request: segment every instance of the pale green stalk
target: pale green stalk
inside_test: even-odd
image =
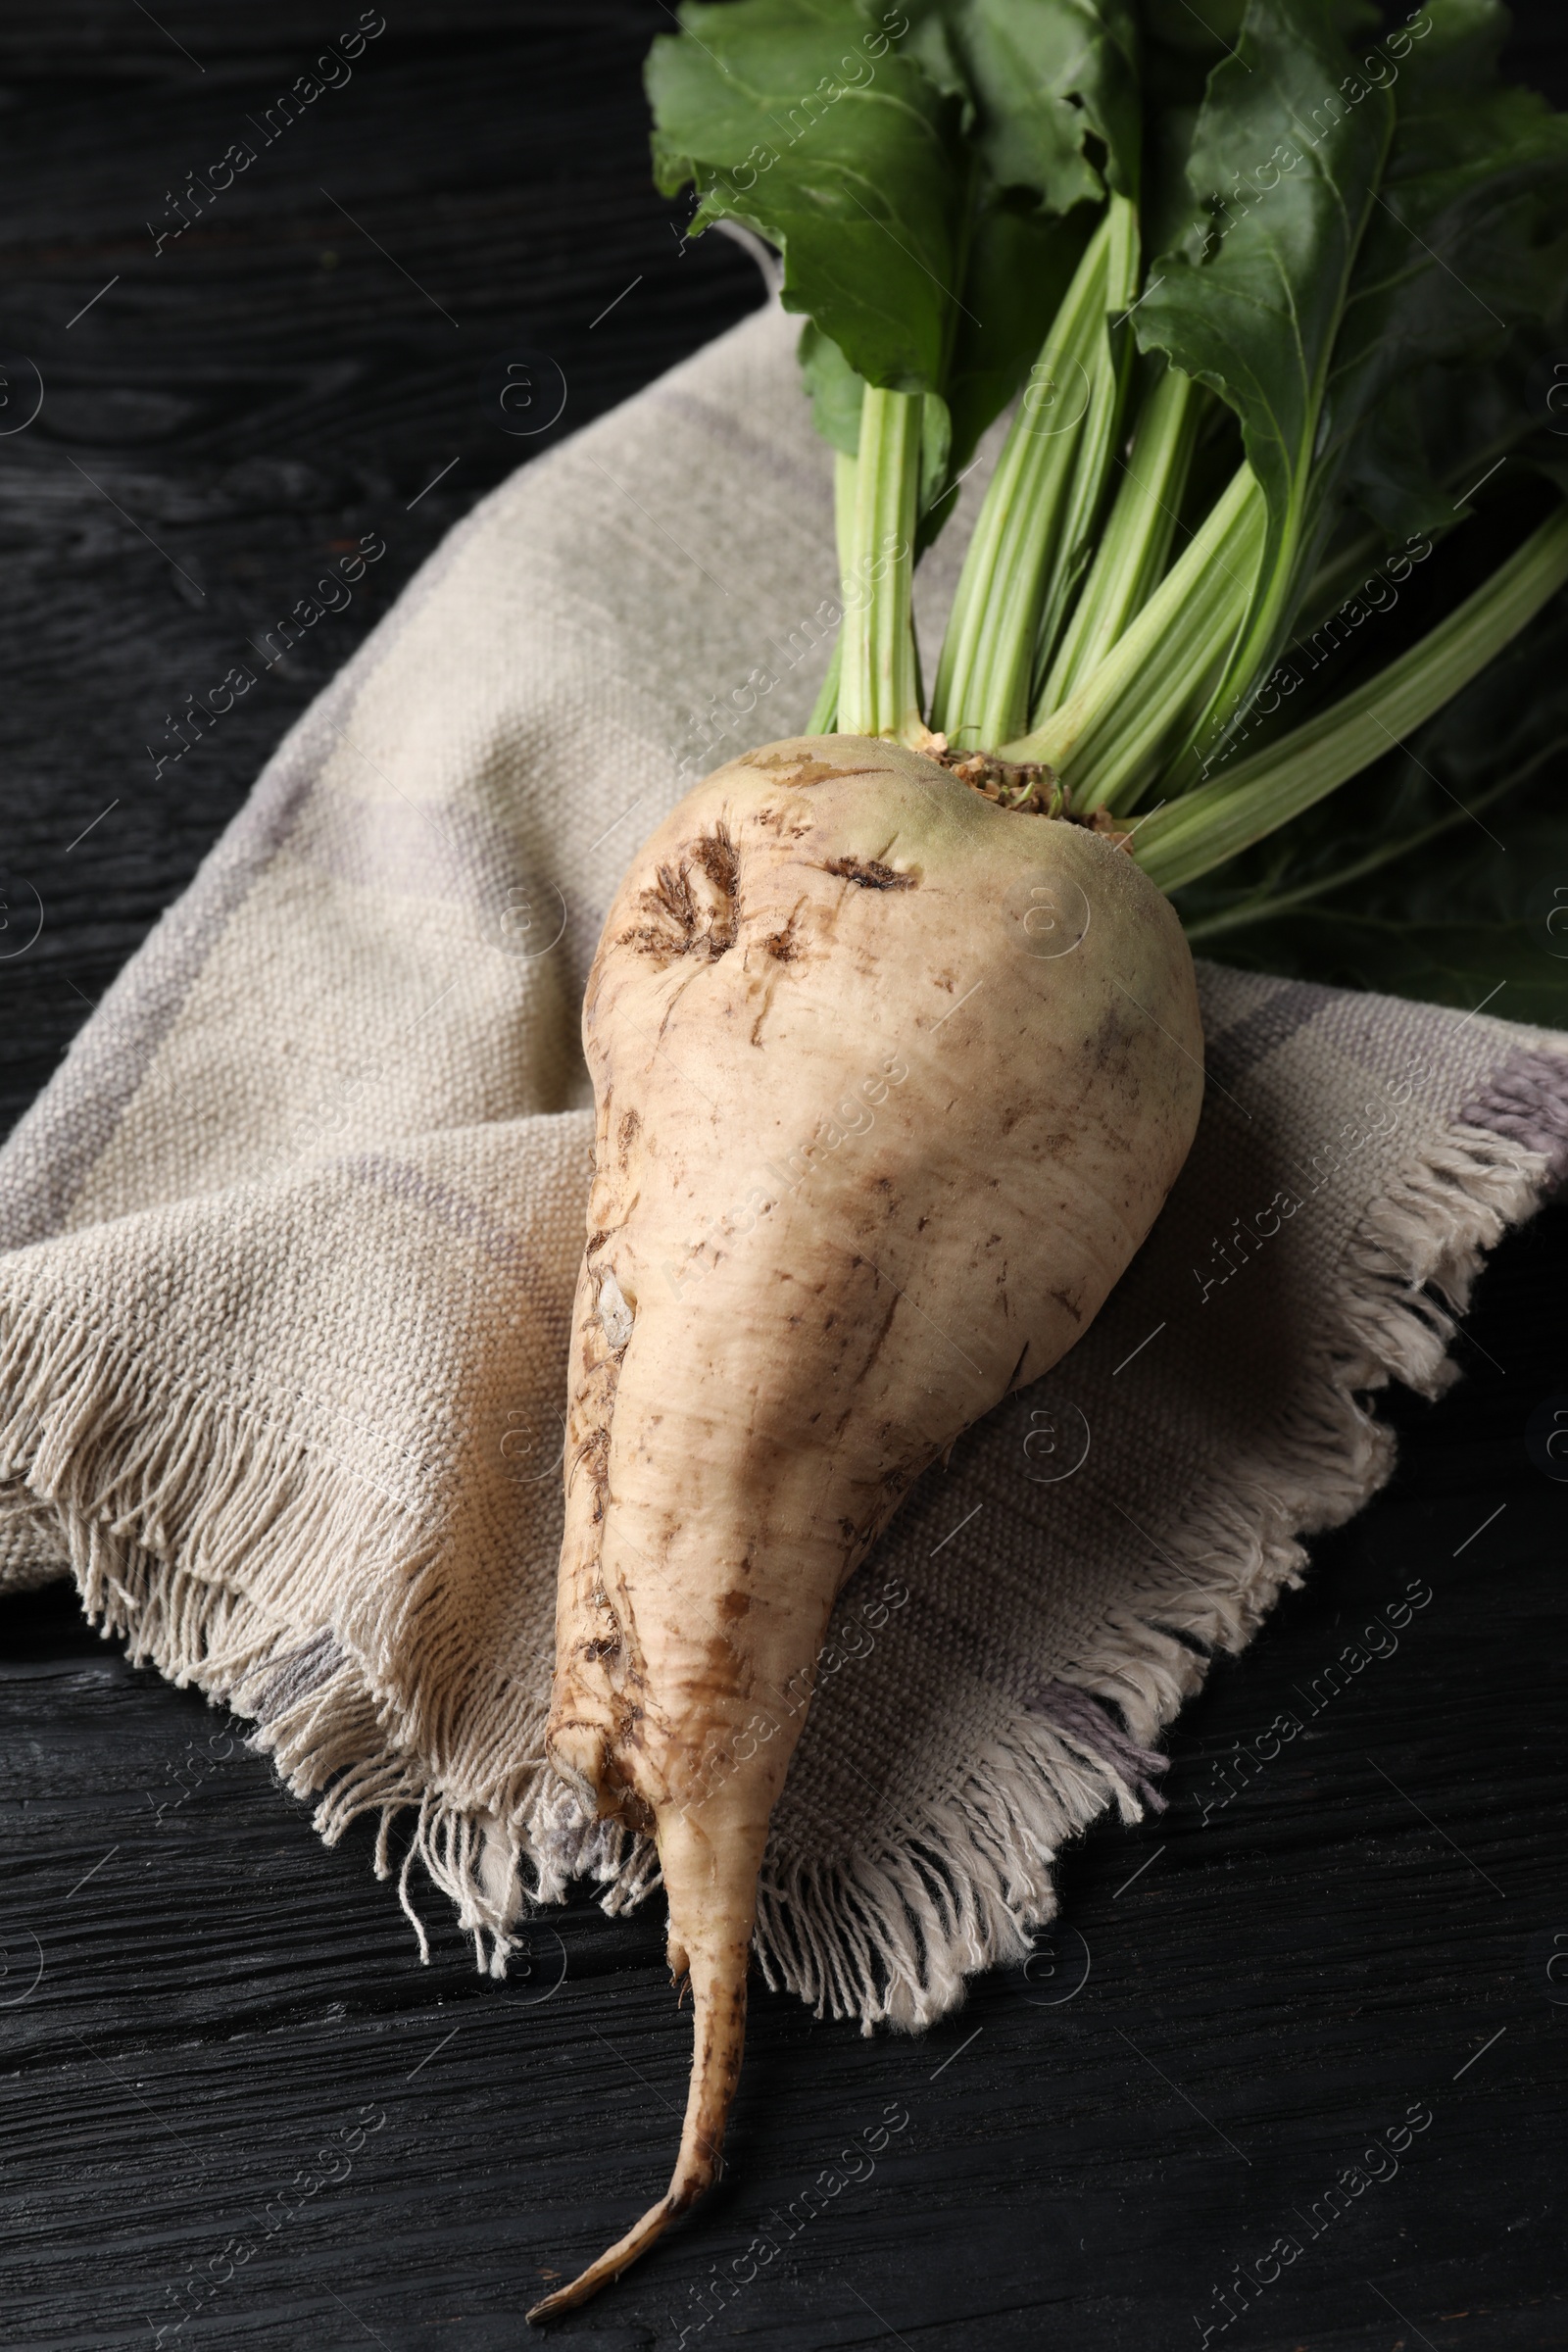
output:
[[[842,629],[834,642],[825,675],[807,724],[808,735],[823,735],[837,731],[837,718],[843,648]]]
[[[852,537],[858,468],[857,458],[836,450],[834,475],[835,535],[838,565],[842,586],[852,563]],[[826,672],[808,722],[808,733],[814,735],[835,732],[844,646],[844,622],[841,611],[841,624],[835,639]]]
[[[1193,380],[1178,369],[1165,368],[1152,387],[1140,413],[1131,452],[1122,465],[1122,479],[1092,566],[1053,662],[1033,719],[1036,728],[1064,704],[1105,657],[1155,589],[1165,569],[1192,457],[1202,400]]]
[[[1542,755],[1413,833],[1381,844],[1345,865],[1289,889],[1271,893],[1266,888],[1209,914],[1183,921],[1189,945],[1196,946],[1288,913],[1312,909],[1312,903],[1403,858],[1474,817],[1512,791],[1548,758],[1561,753],[1560,741]]]
[[[1270,747],[1151,815],[1140,826],[1133,855],[1145,871],[1167,893],[1193,881],[1287,822],[1392,749],[1445,705],[1515,636],[1568,578],[1568,509],[1560,509],[1476,592],[1396,662],[1350,695]]]
[[[1111,322],[1120,329],[1137,295],[1141,267],[1141,244],[1136,207],[1126,199],[1112,197],[1106,211],[1106,270],[1102,329],[1092,339],[1088,363],[1089,404],[1078,438],[1071,486],[1044,594],[1033,670],[1037,678],[1053,657],[1081,579],[1095,551],[1095,528],[1103,508],[1121,427],[1133,353],[1130,334],[1113,338]]]
[[[1245,618],[1263,542],[1265,515],[1263,496],[1249,466],[1243,465],[1159,588],[1075,694],[1040,727],[1001,748],[1007,760],[1044,762],[1068,785],[1076,814],[1128,800],[1145,778],[1151,761],[1180,719],[1205,691]]]
[[[932,722],[956,747],[991,749],[1027,723],[1042,610],[1090,402],[1089,368],[1104,335],[1105,291],[1111,247],[1121,233],[1111,215],[1126,200],[1114,198],[1080,264],[1036,362],[976,521],[944,639],[933,694]]]
[[[841,580],[847,576],[854,559],[854,523],[856,509],[858,466],[857,458],[842,451],[834,451],[834,511],[836,551]]]
[[[848,562],[843,564],[845,616],[842,626],[837,726],[842,733],[890,736],[912,742],[922,733],[911,608],[911,589],[921,445],[922,396],[865,387],[849,527]]]

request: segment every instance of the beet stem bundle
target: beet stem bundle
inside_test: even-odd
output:
[[[1171,891],[1198,938],[1291,943],[1293,921],[1380,952],[1396,986],[1430,981],[1386,893],[1406,872],[1444,922],[1472,886],[1454,823],[1505,794],[1529,812],[1547,732],[1508,716],[1507,761],[1462,799],[1443,777],[1522,695],[1499,671],[1540,660],[1568,562],[1568,471],[1526,394],[1561,321],[1568,276],[1568,138],[1562,119],[1497,77],[1495,0],[1437,0],[1356,62],[1343,0],[1216,0],[1218,29],[1165,0],[739,0],[686,7],[649,59],[659,185],[698,194],[690,234],[727,217],[778,249],[816,423],[834,450],[834,527],[845,620],[806,736],[749,753],[700,783],[640,851],[611,908],[587,987],[583,1034],[597,1103],[596,1169],[574,1314],[550,1757],[585,1810],[656,1840],[668,1903],[670,1967],[694,2004],[691,2086],[672,2180],[636,2225],[529,2319],[574,2308],[639,2257],[715,2180],[741,2058],[760,1869],[805,1710],[778,1695],[807,1690],[837,1600],[915,1479],[1001,1398],[1044,1375],[1084,1331],[1142,1243],[1188,1152],[1200,1105],[1202,1042],[1192,957]],[[1013,402],[1012,417],[976,514],[927,697],[911,609],[913,566],[951,517],[984,431]],[[1382,613],[1437,546],[1403,618],[1370,624],[1347,662],[1316,648]],[[1445,932],[1444,985],[1467,992],[1462,914]],[[1514,460],[1477,533],[1468,493]],[[706,1118],[676,1073],[702,1067]]]

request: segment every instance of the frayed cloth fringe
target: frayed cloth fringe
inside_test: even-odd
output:
[[[1095,1642],[1033,1695],[942,1800],[883,1838],[830,1853],[795,1851],[776,1834],[761,1875],[755,1945],[768,1985],[797,1992],[817,2014],[916,2031],[956,2007],[972,1973],[1025,1960],[1055,1909],[1051,1871],[1057,1849],[1111,1805],[1129,1823],[1157,1801],[1158,1736],[1204,1679],[1208,1654],[1245,1647],[1282,1587],[1300,1582],[1304,1536],[1347,1521],[1389,1475],[1394,1444],[1361,1399],[1393,1379],[1433,1396],[1455,1375],[1446,1352],[1484,1253],[1544,1197],[1568,1125],[1568,1064],[1542,1053],[1495,1110],[1500,1130],[1457,1124],[1370,1211],[1341,1264],[1340,1340],[1307,1364],[1291,1415],[1265,1459],[1232,1468],[1224,1490],[1197,1502],[1138,1566],[1133,1597],[1106,1611]],[[194,1686],[257,1724],[251,1740],[296,1795],[316,1797],[315,1828],[331,1844],[363,1815],[376,1815],[375,1873],[396,1882],[424,1958],[430,1946],[410,1890],[416,1862],[454,1905],[481,1968],[503,1976],[524,1901],[560,1902],[573,1880],[592,1880],[611,1914],[636,1906],[661,1883],[654,1847],[615,1823],[592,1820],[540,1759],[537,1725],[522,1765],[480,1798],[432,1786],[428,1766],[393,1729],[396,1704],[326,1624],[301,1642],[323,1562],[372,1555],[385,1566],[389,1617],[437,1559],[440,1542],[390,1500],[351,1489],[284,1427],[171,1385],[154,1393],[118,1337],[40,1306],[17,1317],[0,1341],[0,1473],[5,1513],[56,1521],[89,1619],[180,1687]],[[222,1563],[239,1558],[289,1624],[223,1580]],[[410,1823],[401,1862],[392,1853],[398,1823]]]
[[[1394,1380],[1433,1397],[1456,1376],[1446,1353],[1486,1251],[1543,1200],[1554,1172],[1544,1135],[1553,1103],[1556,1133],[1568,1136],[1568,1061],[1534,1055],[1526,1096],[1532,1129],[1512,1142],[1472,1124],[1456,1125],[1371,1208],[1341,1263],[1340,1343],[1308,1363],[1290,1419],[1262,1460],[1235,1468],[1225,1490],[1191,1509],[1141,1566],[1139,1605],[1107,1610],[1098,1639],[1056,1682],[1111,1708],[1108,1738],[1085,1737],[1090,1720],[1048,1691],[977,1758],[964,1783],[880,1849],[811,1856],[769,1847],[760,1896],[756,1946],[766,1983],[798,1993],[819,2015],[918,2031],[961,2003],[969,1975],[1025,1961],[1057,1908],[1050,1872],[1059,1846],[1114,1804],[1124,1822],[1139,1819],[1151,1791],[1137,1790],[1135,1765],[1205,1678],[1206,1662],[1188,1643],[1237,1652],[1252,1638],[1282,1587],[1299,1585],[1306,1554],[1300,1538],[1346,1523],[1389,1477],[1395,1443],[1362,1400]]]
[[[523,1901],[524,1821],[547,1768],[536,1759],[477,1805],[429,1786],[424,1764],[392,1735],[395,1701],[372,1691],[364,1666],[325,1626],[302,1644],[297,1626],[310,1613],[307,1587],[347,1554],[384,1560],[390,1592],[405,1595],[433,1563],[438,1545],[396,1505],[343,1486],[285,1429],[167,1384],[154,1390],[112,1337],[37,1307],[15,1319],[0,1343],[0,1392],[10,1402],[0,1429],[0,1472],[9,1512],[49,1515],[61,1534],[88,1622],[126,1643],[128,1658],[256,1723],[248,1744],[270,1757],[293,1795],[318,1798],[313,1826],[329,1845],[366,1813],[379,1816],[374,1868],[381,1879],[392,1876],[391,1841],[400,1817],[414,1816],[397,1885],[424,1959],[430,1946],[409,1891],[415,1862],[453,1902],[481,1968],[502,1976]],[[258,1581],[270,1569],[295,1622],[288,1626],[221,1577],[220,1562],[243,1556]]]

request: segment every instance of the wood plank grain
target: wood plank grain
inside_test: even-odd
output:
[[[1461,1350],[1465,1380],[1436,1411],[1395,1398],[1403,1466],[1379,1505],[1330,1542],[1244,1658],[1221,1662],[1176,1730],[1167,1812],[1132,1835],[1104,1826],[1064,1859],[1062,1929],[924,2040],[861,2037],[760,1990],[725,2181],[698,2221],[562,2333],[575,2347],[1013,2346],[1082,2352],[1217,2343],[1317,2352],[1544,2352],[1568,2340],[1561,2245],[1568,1917],[1561,1869],[1568,1788],[1561,1569],[1568,1502],[1524,1452],[1529,1412],[1567,1385],[1561,1325],[1568,1217],[1558,1208],[1497,1253]],[[0,363],[19,385],[30,354],[47,388],[36,425],[0,443],[5,873],[35,883],[48,912],[36,949],[3,971],[2,1108],[13,1118],[235,808],[276,739],[462,512],[524,456],[486,404],[485,365],[520,343],[560,362],[569,400],[547,447],[717,331],[759,299],[749,263],[714,237],[684,254],[646,177],[640,56],[669,15],[653,0],[398,5],[355,71],[161,253],[146,223],[358,13],[286,0],[264,11],[63,3],[0,26],[7,136],[0,162]],[[332,1853],[217,1713],[120,1659],[58,1591],[0,1605],[0,2089],[5,2342],[63,2351],[138,2344],[512,2352],[525,2304],[628,2221],[664,2177],[684,2087],[686,2031],[663,1979],[658,1913],[612,1923],[582,1899],[538,1925],[527,1968],[493,1985],[432,1895],[427,1970],[359,1831]],[[153,772],[166,716],[223,674],[342,543],[375,528],[388,549],[364,590],[180,763]],[[1433,1592],[1398,1640],[1328,1696],[1325,1668],[1413,1578]],[[1325,2192],[1415,2102],[1433,2121],[1329,2220]],[[1562,103],[1568,41],[1540,1],[1519,13],[1518,56]],[[1303,2248],[1222,2336],[1216,2295],[1289,2231]],[[1259,1735],[1293,1710],[1302,1732],[1265,1759]],[[867,2171],[863,2133],[899,2123]]]

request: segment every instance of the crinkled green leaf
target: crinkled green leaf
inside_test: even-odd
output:
[[[1251,612],[1230,676],[1245,683],[1270,654],[1288,612],[1292,585],[1313,552],[1318,515],[1312,466],[1336,337],[1393,128],[1390,95],[1353,77],[1349,58],[1318,0],[1250,0],[1235,53],[1214,69],[1195,133],[1187,173],[1194,194],[1215,208],[1208,253],[1200,261],[1179,247],[1158,260],[1134,320],[1143,349],[1156,349],[1219,393],[1239,415],[1247,456],[1268,501],[1268,532]]]
[[[1211,66],[1237,46],[1246,12],[1246,0],[1204,0],[1200,11],[1190,0],[1139,0],[1145,42]],[[1349,42],[1376,38],[1380,10],[1368,0],[1328,0],[1324,12],[1331,25]]]
[[[1129,0],[911,0],[926,70],[944,86],[961,90],[972,106],[972,139],[995,187],[1031,189],[1051,211],[1064,212],[1104,192],[1101,173],[1084,150],[1086,129],[1102,143],[1109,184],[1124,195],[1138,192],[1141,133],[1137,23]]]
[[[1351,497],[1391,539],[1452,527],[1472,484],[1540,423],[1519,391],[1531,345],[1560,313],[1568,270],[1568,125],[1531,94],[1497,82],[1494,58],[1506,22],[1496,0],[1437,0],[1352,62],[1304,0],[1276,12],[1273,68],[1263,87],[1254,49],[1268,12],[1254,0],[1241,33],[1241,55],[1216,71],[1195,139],[1188,178],[1213,205],[1214,228],[1180,240],[1138,314],[1141,339],[1171,350],[1184,366],[1201,362],[1240,415],[1248,455],[1269,497],[1271,527],[1250,621],[1218,701],[1221,720],[1274,658],[1344,498]],[[1341,315],[1327,321],[1331,363],[1313,379],[1323,353],[1324,311],[1300,309],[1303,289],[1323,298],[1339,288]],[[1263,160],[1270,109],[1293,124]],[[1396,122],[1385,154],[1371,131],[1393,105]]]
[[[680,11],[681,34],[656,38],[647,66],[656,179],[667,195],[692,181],[702,195],[691,233],[725,216],[749,224],[782,251],[784,307],[808,314],[860,376],[883,388],[911,392],[941,389],[964,247],[970,172],[958,138],[956,108],[905,53],[892,28],[909,24],[903,12],[849,0],[733,0],[731,5],[688,5]]]
[[[701,193],[691,234],[723,216],[745,222],[783,252],[785,306],[809,315],[801,352],[818,427],[835,447],[853,451],[858,413],[856,381],[943,395],[952,414],[952,467],[966,466],[981,432],[1016,391],[1038,352],[1088,233],[1088,204],[1103,201],[1104,181],[1086,141],[1118,186],[1136,178],[1140,129],[1131,0],[907,0],[906,11],[866,0],[736,0],[680,10],[681,34],[657,38],[648,65],[657,181],[669,194],[691,181]]]
[[[1524,401],[1510,398],[1507,417],[1488,416],[1489,368],[1522,327],[1545,330],[1560,316],[1568,283],[1568,123],[1533,93],[1499,83],[1495,65],[1507,19],[1497,0],[1430,0],[1412,29],[1396,33],[1362,68],[1395,77],[1396,134],[1356,264],[1326,395],[1324,432],[1315,463],[1325,483],[1338,480],[1390,533],[1436,527],[1455,518],[1455,496],[1536,422]]]

